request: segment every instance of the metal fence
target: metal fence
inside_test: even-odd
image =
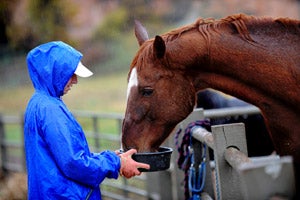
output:
[[[255,199],[282,198],[293,199],[295,192],[295,185],[292,156],[285,156],[281,157],[277,155],[271,155],[255,157],[248,157],[245,127],[244,123],[236,123],[232,124],[226,124],[211,126],[211,133],[199,125],[195,125],[189,129],[193,142],[190,147],[195,154],[194,165],[199,177],[203,178],[202,183],[206,182],[201,193],[206,195],[204,199]],[[196,110],[183,121],[184,126],[198,120],[204,117],[202,111]],[[207,154],[203,160],[203,152],[207,152],[212,149],[213,154],[212,158]],[[203,170],[204,165],[206,166],[205,171],[206,176],[199,176],[199,169]],[[200,195],[199,190],[198,192],[195,196]],[[202,144],[207,144],[203,148]]]
[[[107,149],[112,150],[120,149],[120,142],[121,126],[123,115],[119,114],[104,114],[91,112],[75,111],[74,114],[77,119],[84,129],[91,151],[96,152],[100,152]],[[24,122],[22,113],[18,116],[6,115],[0,115],[0,165],[1,167],[0,174],[8,172],[22,172],[26,173],[25,153],[24,148],[23,126]],[[124,178],[119,178],[118,180],[114,180],[107,179],[101,184],[101,188],[103,199],[154,199],[147,191],[146,183],[147,179],[145,175],[142,175],[128,180]]]
[[[101,188],[103,199],[151,199],[155,200],[166,199],[183,199],[184,189],[182,183],[184,175],[182,171],[178,170],[176,162],[178,155],[174,147],[173,135],[162,145],[173,147],[174,151],[171,158],[171,165],[169,170],[158,172],[144,173],[140,176],[130,179],[120,178],[116,180],[107,179],[101,184]],[[74,111],[73,113],[85,131],[86,136],[92,152],[99,152],[106,149],[115,150],[121,147],[120,141],[122,121],[124,116],[121,114],[110,114],[81,111]],[[26,172],[23,131],[23,113],[18,116],[14,116],[0,115],[0,164],[1,168],[0,172],[13,171]],[[259,113],[259,109],[253,106],[247,107],[231,108],[204,110],[203,113],[205,118],[217,118],[229,116],[250,115]]]

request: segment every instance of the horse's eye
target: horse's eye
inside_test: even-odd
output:
[[[146,97],[151,96],[153,92],[153,89],[148,87],[149,88],[143,88],[142,91],[142,95]]]

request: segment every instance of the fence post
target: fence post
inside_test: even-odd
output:
[[[177,199],[183,199],[184,197],[184,189],[181,182],[183,181],[184,177],[184,172],[178,168],[176,160],[179,156],[176,148],[174,153],[173,151],[173,158],[177,158],[171,162],[175,163],[175,168],[173,171],[173,176],[175,176],[175,178],[173,178],[173,183],[175,182],[177,185],[173,189],[173,193],[174,197],[177,197]],[[175,130],[179,129],[180,127],[182,130],[182,137],[183,135],[185,130],[191,122],[193,122],[204,119],[204,110],[201,108],[197,108],[184,120],[183,120]],[[214,196],[214,193],[213,189],[211,172],[210,161],[208,153],[207,153],[206,164],[206,176],[204,190],[207,193],[211,196]],[[195,166],[198,166],[200,161],[199,159],[200,157],[199,152],[201,152],[200,147],[200,142],[196,141],[196,139],[194,139],[194,134],[193,136],[193,144],[194,152],[196,153],[195,158]],[[210,150],[207,146],[207,152]]]
[[[184,189],[183,185],[184,175],[185,177],[184,171],[183,171],[178,168],[177,159],[179,158],[179,154],[174,141],[174,132],[173,132],[169,140],[167,142],[169,143],[167,143],[169,147],[173,148],[173,151],[171,159],[171,172],[172,190],[172,195],[173,199],[178,199],[176,200],[184,199]]]
[[[24,113],[21,113],[20,120],[21,118],[21,136],[22,144],[21,142],[22,154],[22,167],[25,172],[27,171],[26,162],[25,144],[24,132],[25,120]]]
[[[4,143],[5,143],[5,130],[4,126],[3,117],[1,113],[0,116],[0,179],[3,175],[4,176],[5,171],[5,167],[4,165],[6,158],[6,151]]]
[[[98,118],[97,116],[93,116],[92,118],[93,122],[93,133],[95,138],[95,142],[96,150],[99,151],[100,149],[99,134],[98,122]]]
[[[123,119],[124,118],[120,119],[117,120],[118,124],[118,131],[120,138],[119,143],[120,149],[122,147],[122,143],[121,139],[122,137],[122,127]]]
[[[220,125],[212,126],[212,132],[214,139],[215,143],[214,156],[216,164],[216,171],[217,175],[216,186],[217,199],[230,199],[235,200],[243,199],[243,196],[241,188],[241,183],[239,175],[237,171],[232,169],[232,167],[226,162],[224,154],[225,150],[229,147],[234,147],[238,149],[243,153],[247,155],[247,146],[246,141],[244,123],[237,123],[233,124]]]

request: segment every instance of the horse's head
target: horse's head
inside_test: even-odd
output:
[[[192,84],[181,70],[171,65],[168,61],[168,51],[165,43],[162,37],[157,36],[152,40],[148,40],[148,36],[145,28],[140,23],[136,23],[136,36],[141,47],[134,59],[131,66],[128,78],[127,105],[125,116],[122,129],[122,143],[124,150],[135,148],[140,152],[156,151],[163,142],[170,134],[177,124],[192,112],[195,102],[195,90]]]

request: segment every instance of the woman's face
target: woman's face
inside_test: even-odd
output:
[[[71,91],[71,88],[73,84],[77,84],[78,80],[77,82],[77,76],[78,75],[74,74],[73,75],[69,80],[64,88],[64,94],[67,94],[70,89]]]

